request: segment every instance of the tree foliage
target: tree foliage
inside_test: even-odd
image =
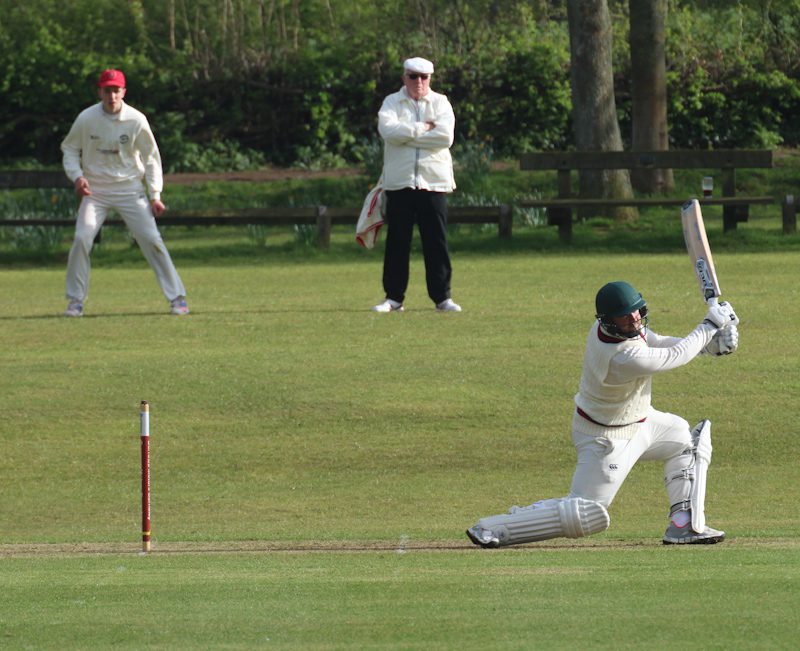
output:
[[[28,158],[51,164],[60,159],[59,144],[76,114],[96,99],[94,83],[100,70],[107,67],[123,68],[128,79],[128,101],[150,117],[168,169],[274,163],[356,161],[376,138],[375,116],[383,96],[399,88],[402,59],[416,54],[436,61],[435,89],[449,95],[457,112],[457,143],[481,141],[500,155],[514,156],[524,151],[572,146],[568,32],[564,0],[375,0],[364,4],[338,0],[72,0],[60,4],[49,0],[0,0],[0,150],[5,160]],[[800,0],[670,0],[667,54],[671,146],[761,146],[797,143],[800,133],[791,119],[798,111]],[[614,32],[615,85],[623,138],[630,137],[630,68],[626,0],[609,0]]]

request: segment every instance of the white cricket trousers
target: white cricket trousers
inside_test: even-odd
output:
[[[639,425],[637,433],[630,439],[619,439],[591,436],[576,432],[572,434],[578,457],[569,497],[580,497],[599,502],[606,507],[610,505],[635,463],[640,460],[661,460],[665,462],[664,469],[665,482],[671,506],[690,498],[691,482],[687,472],[695,465],[690,428],[686,420],[675,415],[651,409],[645,421]],[[575,418],[583,418],[576,414]]]
[[[149,201],[143,192],[111,195],[94,194],[82,198],[78,212],[74,240],[68,257],[66,288],[66,299],[84,302],[88,294],[90,270],[90,255],[95,237],[106,219],[110,208],[118,212],[133,235],[145,257],[154,271],[158,282],[168,301],[187,294],[156,225]]]

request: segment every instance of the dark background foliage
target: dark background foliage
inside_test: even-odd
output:
[[[121,67],[128,78],[128,101],[150,117],[168,171],[242,169],[270,164],[327,167],[362,162],[374,150],[376,113],[384,96],[400,87],[401,60],[417,54],[437,62],[433,88],[450,96],[457,114],[457,144],[478,143],[504,158],[533,150],[566,148],[571,146],[568,38],[564,2],[555,0],[376,0],[367,4],[333,0],[47,0],[0,0],[0,156],[7,165],[58,164],[60,143],[76,114],[96,99],[94,83],[103,67]],[[668,58],[670,137],[674,147],[796,147],[800,134],[795,116],[800,115],[800,0],[742,0],[738,2],[670,0]],[[627,1],[609,0],[614,20],[616,92],[623,138],[630,133],[629,71]]]

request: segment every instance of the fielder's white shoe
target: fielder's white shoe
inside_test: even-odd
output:
[[[189,314],[189,309],[184,296],[180,296],[170,301],[170,313],[173,315],[184,315]]]
[[[68,305],[64,313],[64,316],[69,317],[78,317],[82,316],[83,312],[83,305],[80,301],[71,300]]]
[[[436,305],[436,310],[440,312],[458,312],[462,311],[461,306],[455,303],[452,299],[449,298],[441,302]]]
[[[494,548],[499,547],[500,543],[499,538],[493,534],[492,530],[485,529],[478,525],[476,525],[466,530],[466,534],[473,543],[484,548]]]
[[[403,312],[404,310],[403,304],[392,299],[386,299],[381,303],[377,305],[373,306],[372,311],[381,313],[398,312]]]
[[[667,529],[663,538],[663,544],[713,544],[724,541],[725,536],[725,532],[706,527],[702,533],[698,533],[694,531],[689,523],[683,527],[679,527],[671,522]]]

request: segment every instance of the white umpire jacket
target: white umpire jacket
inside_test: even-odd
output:
[[[453,145],[455,120],[452,107],[446,96],[432,91],[419,100],[411,99],[404,86],[401,90],[386,97],[379,112],[378,130],[384,142],[383,190],[397,190],[409,188],[449,193],[456,188],[451,155],[449,149]],[[435,122],[435,128],[426,131],[426,122]]]

